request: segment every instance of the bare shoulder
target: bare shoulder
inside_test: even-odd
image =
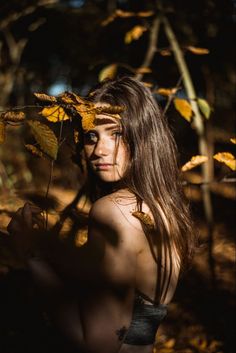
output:
[[[136,210],[137,204],[135,196],[127,190],[123,189],[103,197],[97,200],[93,205],[90,211],[89,218],[91,222],[95,222],[116,230],[120,232],[129,233],[132,229],[132,233],[138,231],[143,231],[140,222],[131,214]]]

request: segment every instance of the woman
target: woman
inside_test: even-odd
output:
[[[108,80],[99,85],[88,98],[96,107],[115,106],[125,107],[119,117],[102,113],[96,115],[93,128],[83,134],[82,148],[88,168],[88,197],[93,203],[89,214],[88,227],[88,241],[82,248],[76,248],[69,244],[61,244],[53,238],[44,240],[44,250],[40,252],[40,258],[29,258],[28,263],[33,276],[47,298],[52,316],[64,334],[73,341],[79,352],[108,353],[119,352],[151,353],[155,339],[157,329],[167,311],[166,307],[173,297],[180,273],[192,255],[194,244],[194,238],[187,204],[183,196],[176,159],[176,147],[166,121],[151,93],[143,84],[131,77],[125,77],[115,80]],[[19,212],[26,220],[38,214],[38,209],[27,205]],[[19,216],[14,218],[8,228],[11,233],[19,229]]]

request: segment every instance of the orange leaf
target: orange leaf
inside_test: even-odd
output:
[[[50,107],[46,107],[39,113],[43,116],[49,121],[52,122],[56,122],[68,120],[70,119],[68,115],[67,115],[62,107],[58,105],[55,105]]]
[[[143,74],[147,73],[151,73],[152,71],[150,68],[146,67],[140,67],[136,69],[136,73]]]
[[[194,54],[198,55],[202,55],[209,54],[209,49],[205,48],[201,48],[192,46],[188,46],[185,48]]]
[[[156,90],[155,89],[155,93],[157,93],[164,96],[168,96],[173,95],[177,92],[177,88],[160,88]]]
[[[235,171],[236,169],[236,162],[235,158],[231,153],[227,152],[221,152],[214,155],[213,158],[217,160],[218,162],[223,163],[228,166],[231,170]]]
[[[230,141],[234,144],[236,144],[236,138],[230,138]]]
[[[57,101],[56,97],[47,95],[43,93],[34,93],[34,96],[39,100],[43,102],[54,103]]]
[[[147,29],[146,27],[137,25],[138,26],[134,26],[131,30],[126,33],[125,38],[124,40],[126,44],[130,44],[133,40],[138,40]]]
[[[20,111],[19,112],[15,111],[6,111],[8,112],[1,113],[1,117],[4,121],[9,122],[19,122],[24,120],[25,118],[25,113]]]
[[[120,9],[117,9],[115,13],[116,15],[117,16],[123,18],[127,18],[132,17],[136,15],[134,12],[130,12],[124,11]]]
[[[154,11],[140,11],[142,12],[138,12],[137,15],[139,17],[149,17],[153,15],[154,15]]]
[[[192,113],[192,109],[190,104],[187,100],[183,99],[174,98],[174,105],[177,111],[189,122],[191,121]]]
[[[209,157],[201,155],[195,155],[197,156],[193,156],[190,161],[189,161],[182,166],[181,169],[184,172],[189,170],[207,161]]]

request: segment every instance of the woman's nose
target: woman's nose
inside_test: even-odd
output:
[[[107,156],[111,151],[110,152],[110,147],[108,143],[107,142],[103,140],[99,140],[96,145],[94,149],[94,155],[99,156],[97,157],[103,156]]]

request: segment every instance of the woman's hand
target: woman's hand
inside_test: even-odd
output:
[[[37,247],[39,234],[44,228],[45,221],[42,215],[42,210],[38,207],[27,202],[22,208],[19,208],[13,216],[9,224],[8,225],[7,229],[10,234],[10,239],[11,247],[14,253],[17,258],[25,263],[29,255],[33,254],[36,249],[37,252]]]

